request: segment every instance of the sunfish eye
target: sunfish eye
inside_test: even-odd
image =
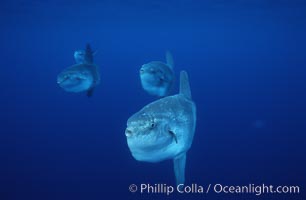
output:
[[[68,75],[66,75],[62,78],[65,80],[69,79],[71,77]]]
[[[156,124],[153,120],[150,125],[150,129],[153,129],[156,125]]]

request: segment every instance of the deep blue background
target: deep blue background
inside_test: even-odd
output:
[[[301,1],[243,0],[198,1],[176,0],[164,1],[119,0],[91,1],[30,1],[0,1],[0,55],[1,59],[0,88],[0,199],[51,199],[97,200],[102,199],[165,199],[164,195],[142,195],[129,193],[128,186],[133,183],[156,183],[175,184],[171,161],[154,164],[137,162],[132,157],[127,146],[124,132],[127,118],[146,104],[157,99],[143,92],[137,73],[141,65],[152,60],[164,60],[165,50],[171,50],[175,61],[176,83],[173,94],[177,92],[179,70],[186,69],[189,74],[193,98],[197,106],[197,126],[192,148],[188,153],[186,171],[186,184],[196,183],[203,185],[219,183],[230,185],[262,184],[285,185],[300,185],[305,195],[306,141],[306,114],[305,110],[306,94],[306,4]],[[102,80],[91,99],[84,94],[65,93],[56,83],[56,76],[64,68],[74,63],[73,52],[84,47],[88,41],[97,52],[94,60],[100,67]],[[168,197],[190,199],[252,199],[254,195],[189,195]],[[261,199],[303,199],[301,195],[265,195]]]

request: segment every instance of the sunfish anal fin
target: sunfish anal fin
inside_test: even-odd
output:
[[[173,159],[174,167],[174,171],[176,180],[176,184],[178,185],[180,184],[184,184],[185,180],[185,173],[186,157],[186,153],[184,153],[182,154],[177,157]]]
[[[87,90],[87,97],[91,97],[92,96],[94,91],[94,87],[93,87]]]

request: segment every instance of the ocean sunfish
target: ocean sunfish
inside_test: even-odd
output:
[[[89,45],[87,45],[86,50],[76,50],[74,53],[74,57],[76,64],[92,64],[93,62],[93,56],[95,55],[96,51],[94,53],[91,49]]]
[[[82,61],[75,58],[77,64],[74,65],[67,68],[60,73],[57,78],[57,82],[61,88],[68,92],[73,92],[77,93],[82,92],[87,92],[87,96],[92,96],[94,88],[99,84],[100,78],[99,72],[98,70],[98,66],[93,63],[93,53],[89,44],[86,47],[85,53],[82,55],[79,54],[79,58],[80,58],[84,59]]]
[[[128,119],[127,123],[127,127],[125,131],[128,146],[134,158],[139,161],[152,162],[158,162],[169,159],[173,159],[174,165],[174,171],[176,179],[176,184],[184,184],[185,178],[185,173],[186,153],[191,146],[195,130],[196,122],[196,107],[194,103],[191,99],[191,94],[187,72],[181,70],[180,77],[180,90],[179,94],[162,98],[147,105]]]
[[[158,61],[153,61],[143,65],[142,66],[139,72],[140,74],[140,78],[143,89],[149,93],[151,95],[158,96],[162,97],[168,95],[174,80],[174,74],[173,70],[174,64],[172,56],[170,52],[166,52],[166,63],[165,63]]]
[[[76,50],[74,53],[74,57],[76,64],[82,64],[86,62],[85,59],[85,50]]]

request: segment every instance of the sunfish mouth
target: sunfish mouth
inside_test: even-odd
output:
[[[61,80],[58,80],[57,83],[60,84],[68,80],[70,78],[68,77],[65,78]]]
[[[126,128],[125,133],[126,137],[131,137],[132,135],[132,131],[130,129]]]

